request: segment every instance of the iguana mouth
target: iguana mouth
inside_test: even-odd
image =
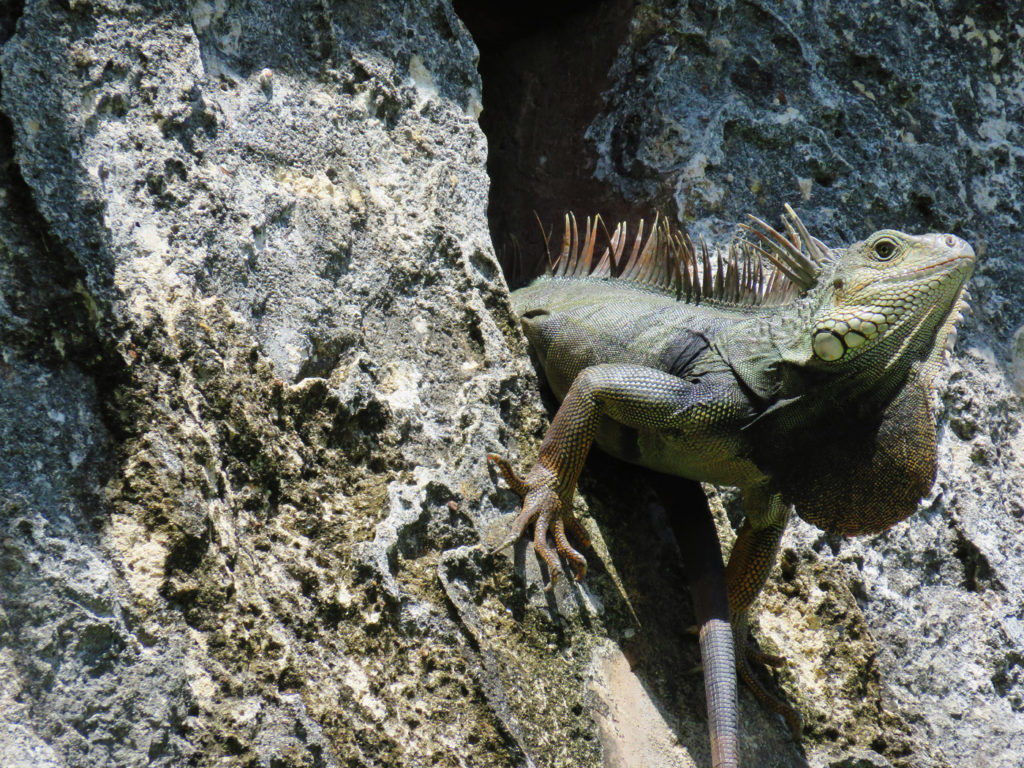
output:
[[[929,265],[916,268],[906,274],[918,274],[927,275],[939,271],[945,265],[962,261],[973,261],[973,255],[958,255],[942,261]]]

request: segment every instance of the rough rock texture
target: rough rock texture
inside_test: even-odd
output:
[[[596,541],[586,582],[543,592],[540,568],[526,546],[492,557],[516,499],[496,486],[482,459],[491,450],[532,458],[546,421],[488,236],[486,155],[474,42],[447,2],[31,2],[0,12],[0,489],[0,764],[7,766],[544,766],[709,765],[701,683],[672,527],[638,473],[595,455],[577,500]],[[1006,4],[692,3],[609,3],[524,31],[502,48],[507,68],[563,67],[566,98],[483,88],[484,104],[507,95],[505,128],[530,142],[505,169],[526,176],[508,185],[494,164],[492,208],[556,215],[556,199],[528,200],[545,145],[560,151],[556,168],[577,167],[602,206],[678,212],[696,232],[721,233],[747,210],[771,219],[790,200],[825,241],[846,242],[881,226],[963,233],[981,253],[971,317],[942,384],[940,481],[918,514],[882,537],[844,543],[795,525],[761,611],[757,636],[791,658],[778,687],[806,716],[805,742],[793,746],[780,722],[742,695],[743,753],[752,766],[1016,766],[1024,749],[1024,440],[1013,378],[1020,356],[1012,332],[1024,323],[1023,200],[1024,20]],[[609,66],[572,64],[597,51]],[[490,123],[492,148],[511,141]],[[574,117],[557,120],[560,100]]]
[[[476,527],[497,516],[483,455],[505,441],[502,408],[518,423],[532,388],[528,364],[508,347],[509,313],[484,223],[486,143],[476,121],[479,93],[474,43],[444,3],[227,4],[27,3],[2,54],[4,139],[2,442],[0,763],[6,766],[262,765],[273,766],[515,764],[520,752],[475,676],[477,667],[436,573],[442,551],[478,541]],[[470,568],[483,558],[479,549],[464,559]]]

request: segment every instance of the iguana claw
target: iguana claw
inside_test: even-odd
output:
[[[513,524],[511,534],[492,550],[492,554],[503,550],[521,537],[530,524],[534,524],[534,548],[549,570],[550,580],[545,589],[549,591],[563,572],[556,553],[570,562],[574,572],[574,578],[578,581],[584,577],[587,567],[586,558],[568,543],[567,529],[583,547],[590,547],[590,541],[581,523],[576,519],[551,487],[543,482],[533,483],[520,477],[513,469],[507,460],[494,454],[487,454],[487,460],[494,465],[510,487],[523,501],[522,510]],[[550,530],[556,543],[553,549],[547,542],[547,535]]]
[[[743,649],[749,661],[759,664],[774,668],[781,668],[786,666],[787,662],[785,657],[779,655],[767,653],[749,644]]]
[[[795,742],[802,738],[803,724],[801,716],[795,708],[778,698],[766,688],[754,671],[754,665],[763,665],[777,669],[787,664],[784,657],[763,652],[738,635],[735,640],[737,654],[736,658],[738,675],[759,702],[764,706],[780,715],[786,723]],[[745,626],[741,633],[745,634]]]

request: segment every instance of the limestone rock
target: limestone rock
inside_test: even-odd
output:
[[[972,290],[976,307],[941,383],[940,481],[917,515],[881,537],[844,543],[795,526],[762,606],[757,636],[792,659],[777,685],[809,721],[802,746],[748,696],[740,696],[744,755],[750,764],[789,766],[1016,766],[1024,749],[1024,632],[1024,510],[1020,400],[1013,392],[1011,330],[1023,325],[1021,205],[1021,20],[996,3],[971,11],[943,2],[928,10],[847,3],[550,3],[528,22],[468,30],[446,0],[180,4],[126,0],[58,4],[33,0],[0,12],[0,642],[0,763],[6,766],[613,766],[709,763],[697,649],[684,630],[692,620],[670,525],[638,473],[594,455],[576,500],[595,540],[587,580],[542,591],[544,575],[525,543],[492,557],[517,501],[486,470],[488,451],[530,460],[547,421],[489,234],[501,245],[511,221],[554,218],[565,207],[679,214],[695,233],[720,234],[749,211],[771,219],[788,200],[826,241],[846,242],[880,226],[958,231],[982,256]],[[714,505],[727,540],[729,496]]]

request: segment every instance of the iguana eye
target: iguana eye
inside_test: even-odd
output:
[[[893,258],[897,251],[897,244],[893,241],[887,238],[882,238],[872,247],[876,258],[881,261],[887,261]]]

